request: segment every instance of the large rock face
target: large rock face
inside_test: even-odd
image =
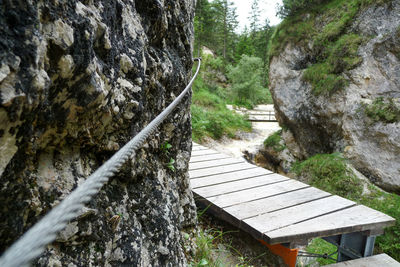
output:
[[[0,12],[0,172],[1,177],[0,250],[4,251],[7,247],[119,149],[125,143],[142,129],[182,91],[191,76],[194,0],[142,0],[128,1],[88,0],[76,1],[41,0],[37,1],[1,1]],[[72,221],[35,264],[43,266],[181,266],[186,264],[182,243],[181,232],[185,227],[191,227],[196,221],[195,207],[188,184],[187,166],[191,148],[191,129],[188,96],[174,113],[123,168],[88,205],[79,218]],[[175,170],[167,165],[171,158],[175,160]],[[172,144],[172,149],[162,149],[164,143]]]
[[[352,70],[345,72],[344,76],[348,82],[346,88],[330,95],[317,95],[313,93],[311,85],[303,80],[303,75],[306,67],[313,63],[310,61],[313,44],[310,39],[306,45],[300,46],[289,43],[281,54],[272,58],[270,66],[270,85],[279,122],[288,128],[290,139],[286,141],[287,146],[296,157],[305,158],[317,153],[331,153],[335,151],[343,152],[356,168],[376,184],[388,190],[400,192],[400,122],[374,121],[365,113],[365,107],[372,103],[378,98],[389,99],[400,108],[400,1],[390,1],[385,4],[377,6],[373,5],[361,11],[351,23],[347,31],[361,35],[369,40],[359,46],[358,53],[362,59],[362,63]]]

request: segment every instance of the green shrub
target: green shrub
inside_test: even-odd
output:
[[[299,13],[299,12],[304,11],[316,5],[330,1],[331,0],[283,0],[281,5],[278,10],[278,15],[282,18],[289,16],[292,16]]]
[[[383,97],[378,97],[372,103],[368,105],[364,105],[365,112],[367,116],[373,120],[375,122],[381,121],[385,123],[394,123],[400,121],[400,108],[396,106],[395,102],[392,98],[385,100],[384,101]]]
[[[264,146],[267,147],[271,148],[274,150],[278,152],[282,151],[287,147],[284,145],[280,144],[280,143],[282,139],[281,134],[282,134],[282,130],[279,130],[268,137],[264,142]]]
[[[262,87],[262,78],[263,62],[261,58],[243,55],[236,67],[231,67],[228,73],[228,77],[229,77],[232,84],[233,102],[234,104],[251,108],[255,105],[260,104],[265,104],[272,103],[272,98],[268,88]]]
[[[193,139],[196,141],[200,141],[207,136],[217,140],[221,138],[224,135],[233,138],[238,130],[249,131],[251,130],[251,123],[247,121],[244,117],[234,113],[226,108],[221,108],[217,110],[210,110],[204,107],[196,105],[192,105],[191,109],[192,119],[192,129]]]
[[[324,49],[321,53],[321,57],[326,59],[320,61],[322,63],[317,63],[307,68],[303,75],[303,79],[311,83],[314,95],[325,94],[330,94],[345,88],[348,83],[346,79],[341,74],[356,67],[362,62],[362,58],[357,53],[359,45],[362,43],[363,39],[359,36],[355,34],[346,34],[348,35],[343,35],[335,42],[330,45],[326,44],[323,45]]]

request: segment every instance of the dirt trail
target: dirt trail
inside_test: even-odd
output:
[[[206,145],[207,146],[216,150],[222,153],[227,154],[234,157],[243,157],[245,150],[249,153],[254,155],[262,145],[265,139],[270,135],[281,128],[277,122],[252,122],[253,130],[251,133],[242,132],[238,134],[239,139],[234,139],[224,138],[219,141],[209,140]],[[253,110],[262,110],[264,111],[273,110],[273,105],[259,105]]]

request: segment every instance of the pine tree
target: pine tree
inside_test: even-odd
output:
[[[252,38],[255,38],[255,35],[259,28],[259,24],[260,14],[261,13],[259,5],[259,0],[253,0],[251,7],[251,10],[248,18],[250,22],[250,29]]]
[[[238,24],[236,10],[233,6],[232,2],[228,0],[215,0],[212,4],[215,9],[216,13],[215,22],[215,29],[216,29],[219,42],[222,51],[220,52],[225,60],[232,60],[235,42],[236,35],[235,30]]]
[[[215,41],[216,37],[215,36],[216,34],[213,27],[214,23],[215,11],[211,5],[208,0],[198,0],[195,13],[196,14],[194,22],[195,36],[195,50],[199,55],[202,46],[207,46],[211,48],[215,48],[216,43]]]

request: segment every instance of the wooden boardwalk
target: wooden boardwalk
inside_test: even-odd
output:
[[[394,225],[395,220],[389,216],[349,200],[328,193],[297,181],[245,162],[241,159],[233,158],[194,143],[189,168],[189,172],[192,189],[198,202],[205,206],[209,206],[208,211],[239,228],[253,235],[256,239],[265,241],[269,244],[285,244],[291,247],[306,243],[310,238],[335,236],[357,232],[375,236],[382,233],[385,227]]]
[[[385,254],[379,254],[379,255],[353,260],[339,263],[326,266],[333,267],[400,267],[400,263],[395,260],[389,256]]]

